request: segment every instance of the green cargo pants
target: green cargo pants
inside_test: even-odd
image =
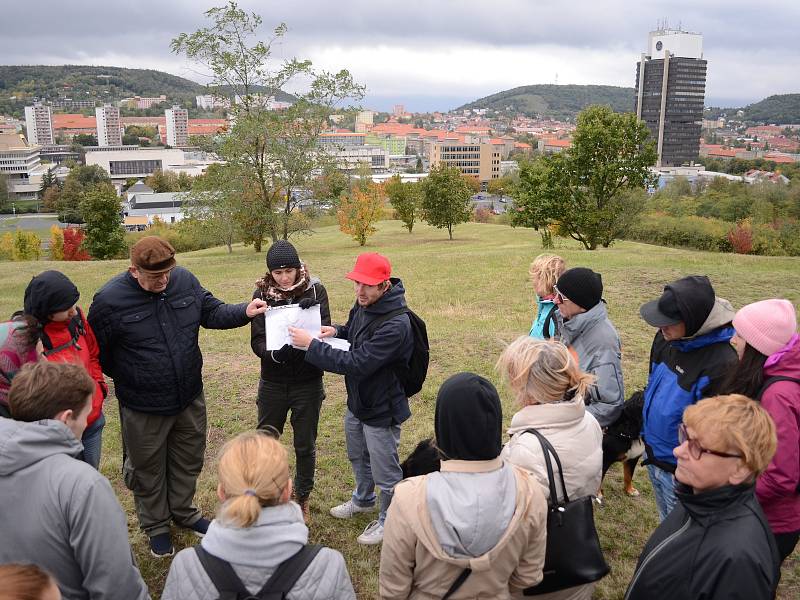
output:
[[[206,442],[206,410],[204,396],[202,392],[193,402],[177,415],[163,416],[139,412],[120,406],[121,427],[124,453],[123,475],[126,486],[133,492],[140,527],[149,537],[170,531],[170,521],[184,527],[192,526],[202,515],[193,502],[197,479],[203,467]]]

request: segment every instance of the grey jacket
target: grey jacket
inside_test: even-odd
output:
[[[602,301],[586,312],[574,316],[564,323],[562,330],[562,341],[573,348],[578,356],[581,370],[595,375],[597,379],[596,384],[591,389],[587,399],[587,411],[596,418],[601,427],[605,427],[613,423],[621,414],[624,401],[624,388],[621,364],[621,343],[617,332],[608,318],[606,304]]]
[[[257,593],[281,563],[296,553],[308,540],[308,533],[299,506],[293,502],[263,509],[257,522],[249,528],[227,527],[218,520],[213,520],[200,545],[209,553],[230,563],[236,573],[250,593]],[[287,600],[355,600],[355,595],[343,556],[336,550],[323,547],[287,595]],[[219,595],[192,547],[178,552],[172,563],[161,599],[166,600],[215,600]]]
[[[0,418],[0,559],[0,563],[18,562],[38,564],[55,576],[64,600],[107,599],[145,600],[151,598],[134,561],[128,541],[127,520],[107,479],[87,464],[74,458],[84,449],[70,429],[56,419],[28,423]]]

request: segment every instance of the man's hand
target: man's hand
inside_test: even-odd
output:
[[[247,306],[246,310],[246,314],[248,318],[252,318],[257,315],[265,313],[268,307],[267,303],[264,300],[256,298],[251,301]]]
[[[311,336],[306,330],[290,326],[288,328],[288,332],[291,338],[293,347],[304,349],[308,348],[313,338]]]
[[[291,358],[293,349],[291,345],[287,344],[277,350],[271,351],[271,355],[274,361],[277,362],[282,363],[287,361]]]
[[[320,338],[335,337],[337,332],[336,328],[332,326],[326,326],[321,326],[321,331]]]
[[[305,298],[300,300],[298,304],[299,308],[305,310],[319,304],[318,300],[311,298]]]

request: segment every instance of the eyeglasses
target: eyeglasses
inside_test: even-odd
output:
[[[555,293],[554,299],[558,300],[559,302],[563,302],[566,300],[570,300],[557,288],[556,284],[555,286],[554,284],[553,289]]]
[[[695,440],[689,437],[685,424],[681,423],[678,429],[678,435],[679,445],[681,445],[687,441],[689,454],[694,460],[699,460],[704,453],[710,454],[721,457],[732,458],[743,458],[743,455],[722,452],[704,448]]]

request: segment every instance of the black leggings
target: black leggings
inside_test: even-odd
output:
[[[781,562],[782,564],[788,556],[793,552],[800,536],[800,529],[799,531],[784,533],[778,533],[774,535],[780,556]]]

